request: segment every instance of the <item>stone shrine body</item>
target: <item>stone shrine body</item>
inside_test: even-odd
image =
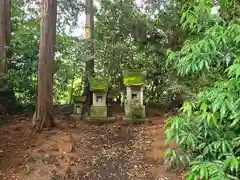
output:
[[[110,79],[109,77],[102,77],[94,78],[96,77],[91,77],[89,83],[90,81],[90,90],[92,91],[92,95],[93,103],[90,109],[90,118],[93,119],[102,119],[107,118],[108,114],[106,100],[107,102],[107,96]]]
[[[84,96],[80,96],[78,97],[74,97],[73,108],[73,112],[71,116],[70,117],[75,120],[81,120],[82,116],[82,111],[84,103],[86,99],[86,97]]]
[[[131,71],[123,71],[123,74],[124,84],[126,87],[126,97],[124,105],[124,113],[125,115],[124,119],[126,120],[137,119],[144,119],[146,116],[144,103],[143,105],[143,87],[145,83],[145,72]]]

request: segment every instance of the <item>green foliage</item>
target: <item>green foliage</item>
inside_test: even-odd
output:
[[[139,124],[143,123],[144,121],[142,118],[143,108],[139,105],[131,105],[131,118],[127,121],[130,122],[132,124],[138,125]]]
[[[82,41],[78,39],[65,34],[58,34],[57,37],[57,50],[56,55],[57,53],[56,64],[56,70],[54,78],[55,82],[54,89],[55,99],[55,103],[66,103],[70,102],[71,103],[73,99],[73,96],[78,96],[82,94],[82,78],[84,74],[84,63],[87,58],[87,56],[85,52],[86,46],[85,42]]]
[[[171,150],[166,154],[166,160],[172,166],[190,166],[189,174],[187,179],[240,179],[239,160],[240,146],[239,142],[240,132],[240,77],[239,79],[240,71],[240,42],[239,44],[240,26],[239,19],[235,17],[223,20],[221,16],[216,17],[210,13],[213,5],[213,1],[194,1],[187,3],[183,6],[182,21],[183,28],[188,28],[196,34],[190,39],[186,41],[180,51],[168,51],[168,65],[177,70],[180,75],[198,75],[207,74],[208,78],[212,80],[212,84],[208,87],[199,89],[195,100],[185,102],[179,115],[168,119],[165,125],[166,129],[166,143],[173,139],[180,147],[179,151]],[[221,11],[227,10],[231,3],[223,3],[225,7]]]
[[[132,109],[132,118],[134,119],[138,119],[142,118],[142,114],[143,110],[141,106],[134,106],[130,109]]]
[[[166,80],[167,71],[165,67],[164,45],[166,44],[167,40],[166,34],[162,28],[164,28],[159,22],[160,17],[152,18],[150,13],[145,13],[136,5],[134,0],[129,1],[119,0],[114,1],[101,1],[101,8],[97,11],[96,16],[97,20],[95,24],[95,51],[96,67],[97,71],[112,77],[112,86],[116,89],[123,90],[123,80],[121,76],[123,70],[128,69],[135,69],[133,70],[145,69],[149,70],[148,76],[146,78],[147,88],[145,93],[146,97],[152,100],[157,100],[162,94]],[[167,30],[168,27],[164,26]]]
[[[31,6],[31,3],[37,3],[34,1],[22,3],[24,2],[17,0],[12,0],[12,34],[11,43],[12,55],[10,69],[8,75],[8,80],[15,93],[18,103],[24,105],[31,104],[35,104],[36,100],[37,80],[37,70],[38,48],[40,32],[40,26],[38,16],[38,12],[35,6]],[[86,46],[84,42],[66,34],[60,33],[62,34],[57,34],[56,47],[56,58],[54,80],[55,80],[54,87],[54,99],[55,103],[63,103],[72,102],[73,96],[80,96],[82,89],[81,84],[84,67],[84,63],[86,58],[85,52]],[[62,7],[64,2],[57,4]],[[68,20],[72,22],[73,18]],[[77,11],[81,9],[80,8],[75,10]],[[68,9],[73,8],[69,6]],[[63,28],[61,32],[65,31]],[[75,12],[69,12],[70,14]]]
[[[225,175],[223,171],[224,169],[221,163],[217,162],[214,163],[210,162],[194,162],[191,164],[195,167],[191,169],[190,174],[187,179],[188,180],[195,180],[196,178],[200,179],[204,179],[208,180],[209,178],[214,180],[218,180],[223,179],[221,180],[226,180],[228,179],[226,175]]]
[[[101,75],[111,77],[111,84],[112,88],[118,91],[123,91],[123,80],[121,76],[124,69],[147,69],[148,73],[145,79],[146,86],[145,97],[155,102],[159,102],[163,97],[167,96],[168,92],[181,87],[189,87],[187,91],[192,92],[191,81],[196,79],[194,76],[189,83],[189,78],[184,79],[172,73],[172,68],[165,68],[166,57],[164,53],[166,48],[179,49],[184,39],[188,36],[187,31],[180,28],[180,12],[182,5],[175,0],[157,2],[149,1],[144,9],[137,6],[134,0],[128,1],[122,0],[110,1],[112,0],[101,1],[99,8],[94,10],[96,19],[94,29],[94,37],[93,41],[95,54],[91,57],[87,55],[88,48],[86,43],[81,39],[75,38],[66,33],[76,26],[78,14],[86,8],[83,1],[74,0],[70,2],[61,0],[58,0],[58,9],[56,57],[56,64],[54,78],[54,103],[65,103],[72,102],[74,96],[78,96],[82,93],[84,65],[89,58],[95,58],[95,71]],[[13,0],[12,19],[13,35],[11,45],[13,50],[12,67],[8,74],[11,85],[14,89],[18,101],[22,104],[35,104],[37,83],[37,66],[39,35],[39,14],[37,1],[29,1]],[[144,81],[140,77],[133,81],[139,80]],[[156,8],[164,5],[164,9]],[[186,88],[182,88],[182,92],[186,90]]]
[[[13,26],[13,32],[11,42],[11,47],[13,51],[11,63],[12,68],[9,71],[8,76],[9,82],[14,89],[15,94],[18,101],[22,104],[34,103],[36,98],[37,79],[36,75],[37,67],[38,41],[39,37],[39,21],[35,19],[26,20],[22,20],[19,16],[21,23],[17,20]],[[18,14],[15,15],[18,16]]]

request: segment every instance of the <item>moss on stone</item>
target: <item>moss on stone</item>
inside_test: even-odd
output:
[[[90,118],[107,118],[107,106],[92,106],[90,109]]]
[[[124,74],[124,84],[127,85],[143,85],[145,82],[145,77],[143,73],[144,72],[132,71],[124,71],[123,76]]]
[[[90,89],[93,91],[107,91],[109,86],[110,80],[110,78],[108,77],[100,77],[96,78],[93,77],[89,78],[90,85]]]
[[[85,102],[86,98],[86,96],[78,96],[74,97],[74,102]]]

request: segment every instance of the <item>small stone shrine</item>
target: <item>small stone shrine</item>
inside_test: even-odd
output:
[[[84,96],[77,96],[79,97],[75,97],[73,103],[73,114],[72,112],[71,118],[77,120],[81,120],[82,116],[82,111],[84,103],[86,99],[86,97]]]
[[[124,84],[126,87],[126,97],[124,105],[124,113],[125,115],[124,120],[131,120],[144,119],[146,116],[144,103],[143,105],[143,87],[145,83],[145,72],[131,71],[123,71],[123,78]]]
[[[91,107],[90,110],[90,119],[91,119],[105,120],[106,119],[108,115],[107,106],[107,96],[110,80],[110,78],[108,77],[92,77],[89,79],[90,85],[90,89],[92,92],[92,98],[93,102]]]

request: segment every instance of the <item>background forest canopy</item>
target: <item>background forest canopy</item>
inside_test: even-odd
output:
[[[190,92],[191,84],[187,82],[183,79],[179,79],[173,72],[165,67],[166,61],[165,51],[169,48],[178,49],[187,37],[185,31],[180,29],[180,6],[173,1],[146,2],[142,1],[143,6],[141,7],[133,0],[121,0],[113,1],[107,0],[98,2],[94,10],[95,21],[94,28],[94,44],[95,72],[104,75],[110,75],[112,78],[112,92],[115,97],[120,90],[121,86],[119,79],[121,79],[121,72],[124,68],[139,69],[148,69],[148,74],[147,81],[148,85],[145,93],[147,98],[153,101],[163,101],[165,97],[162,93],[173,90],[186,89]],[[11,47],[13,51],[8,77],[11,87],[13,87],[18,102],[23,105],[35,104],[37,80],[36,76],[40,27],[38,1],[30,1],[12,0],[12,28]],[[78,0],[68,1],[64,1],[58,0],[57,38],[55,62],[56,66],[54,77],[54,99],[55,103],[67,103],[71,102],[74,95],[78,95],[82,90],[82,78],[84,70],[84,64],[90,58],[84,38],[71,36],[71,30],[75,29],[79,24],[79,16],[84,13],[85,6],[83,2]]]
[[[147,80],[147,87],[145,90],[145,98],[151,101],[165,103],[174,92],[181,92],[184,99],[196,93],[199,88],[213,85],[216,79],[219,74],[211,73],[199,73],[183,75],[178,74],[174,67],[166,66],[168,57],[166,52],[169,49],[176,51],[181,49],[185,41],[194,38],[198,38],[202,36],[200,32],[194,32],[189,28],[182,28],[184,7],[191,8],[191,4],[198,3],[204,6],[204,2],[208,2],[205,8],[210,9],[209,13],[214,17],[220,15],[221,11],[220,5],[218,1],[196,1],[190,2],[171,0],[142,0],[140,6],[139,1],[131,0],[114,0],[95,1],[94,15],[95,19],[93,40],[94,44],[94,56],[89,56],[89,50],[85,43],[84,38],[71,36],[71,30],[75,29],[79,24],[79,15],[84,14],[85,6],[83,1],[78,0],[66,1],[58,0],[57,40],[55,60],[56,64],[54,79],[54,99],[55,103],[68,103],[72,101],[73,96],[79,95],[83,88],[82,79],[85,62],[91,58],[95,57],[95,72],[104,75],[108,75],[112,77],[112,96],[117,96],[122,87],[121,80],[121,71],[126,68],[133,69],[146,69],[148,73]],[[12,55],[8,77],[10,84],[13,89],[19,103],[23,105],[31,104],[35,105],[37,80],[36,76],[39,39],[40,33],[38,1],[30,1],[12,0],[12,34],[10,47],[14,50]],[[193,22],[196,21],[197,16],[193,12],[185,16]],[[215,14],[211,13],[213,9]]]

